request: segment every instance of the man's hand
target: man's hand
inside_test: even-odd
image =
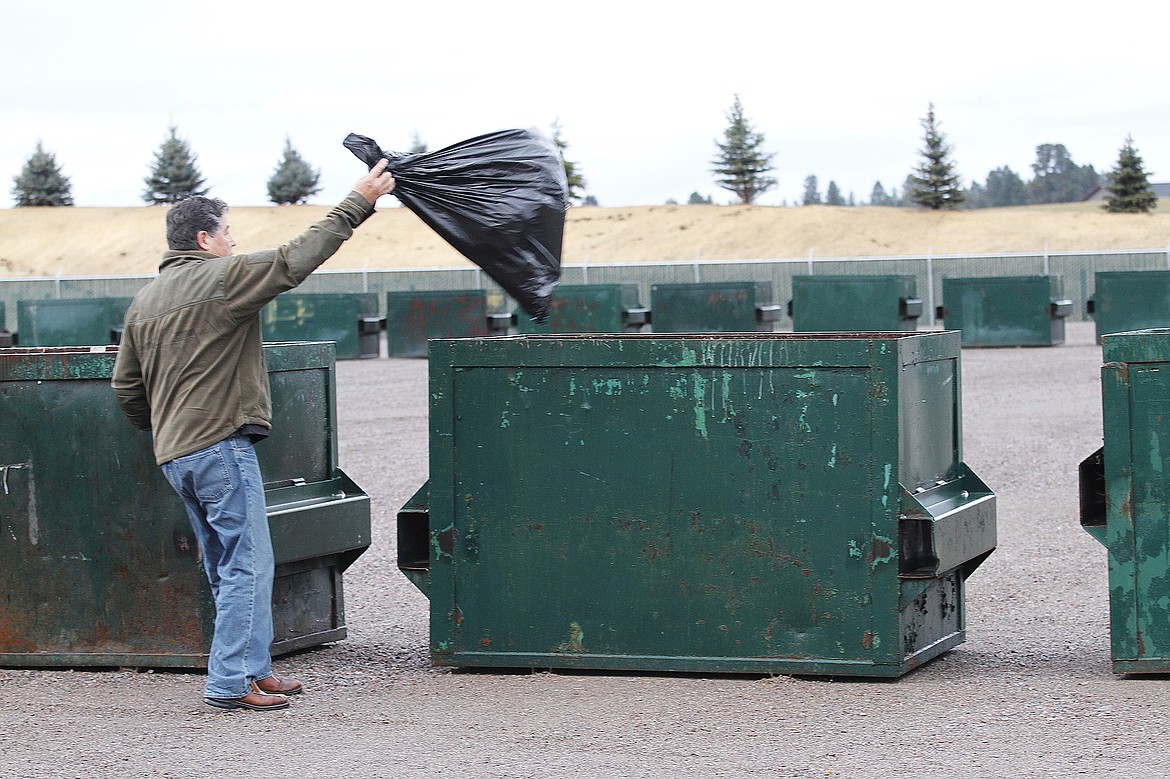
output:
[[[394,190],[396,182],[392,174],[385,171],[388,160],[383,158],[364,176],[359,179],[354,186],[354,190],[367,199],[371,204],[376,203],[377,199],[383,195],[388,194]]]

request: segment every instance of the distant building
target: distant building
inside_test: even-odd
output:
[[[1091,201],[1103,201],[1109,192],[1105,186],[1096,186],[1082,199],[1082,202]],[[1156,197],[1161,198],[1170,198],[1170,183],[1153,183],[1149,185],[1153,190]]]

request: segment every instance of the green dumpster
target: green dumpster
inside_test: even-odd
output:
[[[1080,465],[1081,526],[1107,547],[1112,668],[1115,673],[1170,673],[1170,622],[1167,618],[1167,605],[1170,601],[1170,385],[1170,328],[1104,335],[1102,376],[1103,446]]]
[[[792,318],[794,332],[893,331],[915,331],[922,312],[922,301],[916,297],[916,278],[911,275],[808,275],[792,277],[792,297],[788,305],[788,314]]]
[[[77,298],[70,299],[17,300],[17,330],[18,342],[21,347],[46,347],[104,345],[115,344],[119,341],[126,310],[132,298]]]
[[[1170,327],[1170,270],[1144,271],[1096,271],[1094,292],[1087,302],[1087,311],[1095,319],[1097,343],[1101,343],[1104,335],[1111,333]]]
[[[123,417],[109,384],[117,347],[0,349],[0,558],[0,666],[90,666],[205,667],[214,626],[214,608],[196,542],[182,505],[154,462],[149,435],[133,429]],[[370,544],[370,500],[337,466],[334,346],[325,342],[265,346],[275,416],[272,435],[256,447],[263,471],[276,563],[273,654],[282,654],[346,637],[341,574]]]
[[[15,338],[13,333],[7,329],[6,312],[5,301],[0,301],[0,348],[9,348],[15,345]]]
[[[376,358],[380,356],[380,334],[384,321],[378,314],[377,297],[376,293],[310,293],[288,292],[280,295],[262,309],[261,316],[264,341],[270,342],[334,341],[337,359]]]
[[[608,333],[641,332],[648,320],[649,310],[640,304],[637,284],[603,284],[559,285],[554,292],[547,321],[543,324],[537,324],[519,308],[514,313],[518,333],[525,334],[550,333]]]
[[[398,567],[430,600],[430,655],[436,665],[897,677],[965,640],[965,580],[995,546],[995,496],[962,461],[958,333],[797,334],[544,336],[432,341],[430,355],[430,479],[398,513]]]
[[[960,330],[962,347],[1003,347],[1048,346],[1063,344],[1065,340],[1065,318],[1072,313],[1072,302],[1062,296],[1062,278],[1058,275],[1034,276],[943,278],[943,305],[937,309],[938,319],[944,320],[948,329]]]
[[[773,331],[781,309],[772,300],[772,286],[770,282],[712,282],[687,284],[655,284],[651,286],[651,327],[657,333],[769,332]]]
[[[510,314],[492,318],[487,311],[487,291],[481,289],[417,291],[395,291],[387,293],[386,338],[389,357],[426,357],[428,340],[438,338],[475,338],[490,335],[489,327],[506,329],[510,323]]]

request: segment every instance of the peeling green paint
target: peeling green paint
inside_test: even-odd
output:
[[[1150,466],[1151,470],[1157,473],[1161,473],[1163,469],[1162,462],[1162,457],[1160,451],[1160,438],[1157,429],[1151,429],[1149,432],[1150,441],[1149,448]]]
[[[896,556],[897,545],[895,541],[889,538],[875,534],[873,543],[874,555],[871,564],[871,568],[876,568],[880,564],[888,563],[894,560]],[[886,553],[881,556],[877,556],[877,550],[884,549]]]
[[[592,382],[593,389],[596,394],[603,394],[609,396],[618,396],[622,395],[623,383],[621,379],[594,379]]]
[[[835,468],[836,464],[837,445],[833,444],[831,448],[831,453],[830,458],[827,464],[829,468]]]
[[[706,424],[706,412],[705,408],[706,390],[708,384],[708,380],[695,373],[693,384],[693,393],[695,416],[695,427],[704,439],[708,439],[708,432]]]

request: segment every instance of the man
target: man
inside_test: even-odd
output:
[[[128,310],[111,382],[119,403],[133,426],[152,431],[155,459],[182,500],[200,545],[217,611],[203,700],[209,705],[225,709],[274,710],[288,707],[288,696],[303,691],[297,680],[275,676],[271,669],[273,556],[263,484],[253,444],[267,435],[271,424],[271,399],[261,343],[260,310],[279,294],[297,286],[340,247],[373,211],[376,200],[394,189],[395,181],[383,160],[355,183],[354,190],[320,222],[278,249],[235,255],[224,201],[197,195],[173,206],[167,215],[167,244],[158,277],[139,291]]]

